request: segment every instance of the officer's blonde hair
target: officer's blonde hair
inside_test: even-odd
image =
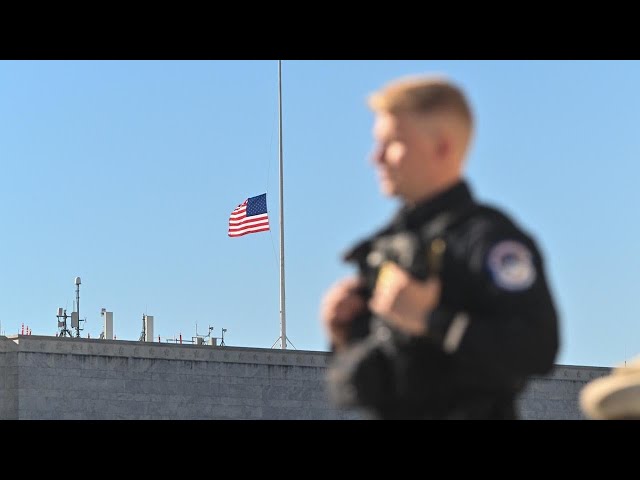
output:
[[[418,77],[406,77],[392,82],[370,95],[368,99],[368,105],[375,112],[388,112],[393,114],[408,112],[420,114],[449,113],[459,118],[470,131],[473,125],[473,117],[471,109],[462,91],[455,85],[445,78],[436,76],[420,76]]]

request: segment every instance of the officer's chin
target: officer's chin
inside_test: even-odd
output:
[[[387,197],[394,197],[398,195],[398,193],[396,187],[393,183],[384,180],[380,180],[379,187],[381,194]]]

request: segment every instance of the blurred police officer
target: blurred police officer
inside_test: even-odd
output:
[[[516,419],[515,399],[530,375],[550,372],[558,349],[557,315],[546,280],[541,255],[533,239],[501,211],[476,202],[462,172],[473,129],[473,115],[462,91],[445,79],[434,77],[416,77],[397,80],[369,97],[369,105],[375,114],[374,135],[376,147],[373,157],[383,195],[399,197],[403,205],[387,226],[354,247],[345,258],[358,263],[359,275],[339,281],[326,292],[320,314],[334,351],[328,377],[333,398],[341,405],[360,407],[376,418],[475,419]],[[379,246],[395,244],[396,254],[415,257],[404,263]],[[406,266],[414,260],[426,267],[426,275],[419,275]],[[418,238],[418,243],[395,242],[405,234]]]

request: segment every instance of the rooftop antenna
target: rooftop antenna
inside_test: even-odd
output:
[[[146,332],[145,317],[145,313],[143,313],[142,318],[142,331],[140,335],[139,340],[140,342],[144,342],[146,337]]]
[[[101,315],[103,318],[103,328],[99,338],[109,340],[114,340],[113,329],[113,312],[107,311],[107,308],[101,308]]]
[[[71,337],[73,336],[71,332],[67,326],[67,319],[71,318],[71,316],[67,315],[66,308],[59,307],[57,311],[58,324],[58,328],[61,329],[58,335],[60,337],[64,337],[66,336]]]
[[[80,331],[83,330],[80,326],[80,322],[86,320],[80,320],[79,312],[80,314],[79,305],[79,290],[81,283],[81,279],[79,276],[75,278],[74,282],[76,286],[76,304],[77,312],[72,312],[71,321],[71,326],[76,329],[76,338],[80,338]]]
[[[221,331],[221,341],[220,346],[225,346],[224,339],[224,334],[227,330],[226,328],[222,328]]]
[[[198,327],[196,322],[196,337],[202,337],[203,339],[203,341],[210,338],[213,330],[214,328],[214,326],[209,325],[207,335],[202,335],[198,334]]]
[[[104,339],[105,337],[105,330],[103,325],[103,329],[101,332],[99,336],[99,339]],[[102,307],[104,308],[101,308],[101,316],[104,316],[106,313],[106,308]]]

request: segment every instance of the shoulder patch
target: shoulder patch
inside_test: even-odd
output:
[[[489,252],[487,259],[487,265],[489,270],[496,285],[504,290],[513,291],[521,291],[530,287],[535,281],[537,274],[533,261],[533,256],[529,248],[519,241],[509,240],[504,240],[494,245]]]

